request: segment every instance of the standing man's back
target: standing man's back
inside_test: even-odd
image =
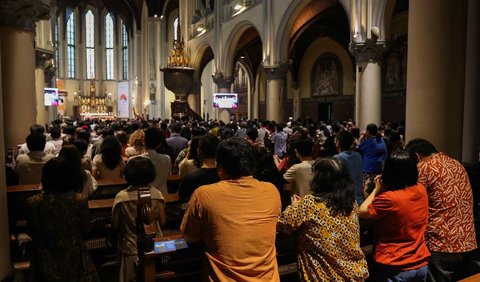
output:
[[[178,192],[179,200],[182,202],[188,202],[191,196],[196,189],[204,185],[215,183],[220,181],[217,173],[216,164],[216,151],[219,144],[219,139],[215,135],[208,133],[200,138],[198,148],[198,155],[202,165],[200,169],[183,177],[179,185]]]
[[[333,156],[333,158],[340,160],[347,168],[350,176],[354,183],[354,187],[355,197],[359,206],[363,203],[363,193],[362,189],[363,183],[363,175],[362,171],[363,167],[363,161],[361,156],[359,153],[352,150],[352,146],[354,142],[354,137],[350,132],[346,131],[341,131],[336,134],[335,141],[336,147],[339,153]]]
[[[171,172],[171,168],[172,164],[171,160],[169,156],[165,154],[157,153],[156,149],[161,146],[161,141],[164,137],[162,131],[158,128],[150,128],[145,131],[145,142],[146,150],[144,154],[150,158],[154,166],[156,171],[156,175],[154,181],[150,185],[154,187],[160,191],[164,195],[168,194],[167,183],[168,178]]]
[[[299,158],[301,162],[292,166],[287,170],[283,176],[284,179],[289,183],[291,194],[295,194],[301,196],[307,195],[312,193],[310,187],[310,183],[313,177],[312,166],[315,162],[312,157],[312,153],[313,141],[307,138],[300,138],[294,142],[296,157]]]
[[[204,240],[205,250],[208,261],[205,276],[210,281],[279,281],[275,244],[276,223],[281,209],[280,198],[277,189],[270,183],[258,181],[251,176],[253,169],[253,149],[245,140],[235,137],[224,141],[220,144],[217,154],[217,164],[221,182],[200,187],[193,194],[191,198],[181,226],[181,230],[188,241],[192,242]]]
[[[188,147],[188,140],[180,135],[180,132],[182,127],[180,123],[175,122],[170,125],[170,129],[171,135],[170,137],[166,139],[166,143],[172,148],[173,152],[173,158],[172,160],[174,161],[178,155],[180,151]]]
[[[437,151],[431,143],[422,139],[414,139],[406,146],[406,150],[418,160],[419,180],[427,189],[429,204],[429,222],[425,235],[428,247],[431,253],[431,258],[429,264],[428,277],[429,281],[454,281],[464,278],[471,259],[472,251],[477,248],[473,212],[473,192],[465,169],[459,162],[443,153]]]
[[[382,137],[378,133],[378,127],[374,124],[369,124],[367,127],[366,132],[362,134],[358,142],[358,151],[362,154],[364,163],[363,164],[364,166],[363,171],[366,175],[374,177],[382,172],[382,168],[383,164],[387,157],[387,151],[385,143]]]

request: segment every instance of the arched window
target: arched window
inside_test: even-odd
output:
[[[75,53],[76,43],[75,45],[76,39],[76,34],[75,29],[76,31],[75,12],[71,11],[68,17],[67,24],[66,34],[67,36],[67,68],[68,78],[75,78],[75,57],[76,51]]]
[[[87,79],[95,79],[95,27],[94,23],[95,19],[92,10],[88,10],[85,17],[86,31],[86,68],[86,75]]]
[[[174,42],[178,40],[179,34],[179,17],[176,17],[173,22],[173,36]]]
[[[122,44],[123,70],[123,77],[121,77],[125,80],[128,79],[128,34],[126,28],[126,27],[123,23],[122,28]]]
[[[106,74],[106,79],[109,80],[113,80],[114,78],[114,41],[113,37],[114,31],[113,19],[111,14],[107,13],[105,17],[105,52]]]

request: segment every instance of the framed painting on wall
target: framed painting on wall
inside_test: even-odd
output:
[[[407,54],[407,41],[405,37],[402,37],[395,41],[386,55],[383,65],[383,82],[382,86],[384,91],[391,92],[404,92],[406,85]]]
[[[311,73],[311,96],[339,95],[342,93],[342,82],[343,72],[342,67],[340,61],[336,55],[332,53],[325,53],[319,56],[313,65]]]

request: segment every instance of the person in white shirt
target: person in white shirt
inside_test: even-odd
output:
[[[62,148],[63,140],[61,137],[61,131],[59,127],[52,127],[50,130],[50,134],[51,140],[47,142],[53,144],[55,148],[55,155],[58,155],[60,151]]]
[[[30,127],[30,133],[33,134],[40,134],[44,135],[45,133],[45,128],[39,124],[35,124]],[[47,154],[54,154],[55,156],[55,147],[53,144],[46,142],[43,151]],[[18,152],[19,156],[21,154],[26,154],[30,151],[28,148],[27,143],[24,143],[19,146]]]
[[[268,122],[266,121],[261,121],[260,125],[261,125],[259,129],[258,127],[258,135],[256,140],[255,140],[257,144],[258,144],[261,146],[265,146],[265,137],[269,138],[269,135],[270,133],[266,127]]]
[[[312,166],[314,162],[312,155],[313,141],[308,138],[300,138],[294,142],[295,152],[297,157],[301,162],[290,167],[283,176],[285,180],[289,183],[291,194],[301,196],[312,194],[310,187],[310,183],[313,177]]]
[[[31,134],[26,138],[26,142],[29,152],[24,154],[17,155],[15,170],[19,177],[19,185],[30,184],[41,184],[41,179],[43,167],[47,161],[55,157],[55,155],[43,152],[43,148],[45,147],[46,139],[45,134]]]
[[[154,187],[160,191],[164,195],[168,194],[167,185],[167,181],[169,176],[171,172],[172,163],[170,157],[167,155],[155,152],[156,150],[161,144],[162,137],[163,133],[159,128],[150,128],[145,131],[145,142],[146,150],[143,156],[146,156],[150,158],[155,168],[156,174],[154,181],[150,185]]]

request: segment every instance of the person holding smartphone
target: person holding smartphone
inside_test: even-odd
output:
[[[373,219],[375,223],[375,230],[378,240],[376,244],[374,256],[376,264],[376,281],[426,281],[428,266],[428,259],[430,255],[425,239],[425,233],[428,223],[428,199],[426,189],[422,184],[418,183],[418,172],[415,160],[404,150],[397,150],[387,158],[382,175],[375,178],[375,187],[372,192],[365,200],[360,207],[359,214],[360,218]]]

